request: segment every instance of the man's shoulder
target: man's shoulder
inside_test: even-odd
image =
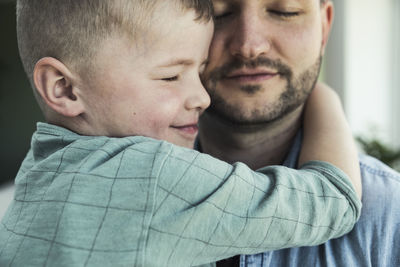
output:
[[[379,202],[386,201],[390,205],[396,205],[392,202],[396,199],[400,201],[400,173],[385,164],[377,159],[366,155],[360,155],[360,166],[362,178],[363,192],[363,202],[364,206],[372,204],[374,203],[364,203],[364,202],[372,200],[376,201],[380,198]]]
[[[379,160],[373,157],[366,155],[360,155],[359,157],[362,176],[373,177],[377,178],[378,177],[382,177],[382,178],[391,180],[396,183],[400,183],[400,173]]]
[[[376,229],[388,227],[388,226],[400,223],[400,208],[398,204],[400,201],[400,173],[373,157],[362,155],[360,158],[360,166],[362,178],[363,194],[362,200],[363,208],[359,226],[369,226],[373,225]]]
[[[400,250],[394,245],[400,237],[399,224],[400,226],[400,208],[398,204],[400,201],[400,174],[396,171],[377,159],[366,155],[360,155],[360,166],[361,170],[363,191],[362,202],[362,211],[360,219],[350,233],[339,239],[328,241],[325,246],[333,250],[337,249],[342,250],[348,262],[353,262],[359,266],[365,266],[370,263],[374,266],[398,266],[400,259]]]

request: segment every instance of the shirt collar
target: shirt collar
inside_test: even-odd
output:
[[[288,167],[292,168],[296,168],[297,165],[302,143],[302,130],[300,129],[296,135],[293,142],[292,146],[284,161],[282,165]],[[201,145],[199,138],[196,138],[194,146],[194,149],[199,151],[202,152]]]
[[[295,137],[291,148],[288,154],[287,155],[285,160],[282,165],[288,167],[292,168],[296,168],[298,163],[298,160],[300,153],[302,142],[302,138],[303,134],[301,128],[297,133]]]

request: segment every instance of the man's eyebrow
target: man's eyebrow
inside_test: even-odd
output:
[[[190,59],[174,59],[165,63],[158,66],[158,67],[163,68],[171,67],[176,66],[182,65],[186,66],[193,65],[194,63],[194,61]]]
[[[223,7],[227,6],[229,4],[225,1],[221,0],[214,0],[213,2],[214,8]],[[232,2],[234,2],[233,0]]]

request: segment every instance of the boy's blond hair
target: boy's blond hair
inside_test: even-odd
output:
[[[126,34],[133,39],[148,30],[153,18],[152,13],[157,5],[162,3],[167,4],[165,0],[17,0],[17,33],[20,56],[26,72],[33,88],[34,86],[32,77],[35,65],[42,57],[53,57],[59,60],[69,67],[79,71],[90,69],[90,65],[96,53],[96,47],[105,39],[116,34]],[[211,20],[213,11],[211,0],[167,0],[183,11],[194,10],[197,16],[197,20],[207,22]],[[36,97],[41,105],[40,98],[34,89]]]

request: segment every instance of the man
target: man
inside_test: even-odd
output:
[[[204,75],[204,81],[212,99],[212,105],[202,118],[199,139],[199,146],[203,152],[211,154],[229,162],[241,161],[256,169],[266,165],[281,164],[295,168],[301,143],[302,113],[305,101],[316,83],[333,19],[333,3],[329,0],[214,0],[216,18],[215,23],[215,32],[210,52],[210,61]],[[331,240],[321,246],[286,249],[248,256],[240,256],[240,266],[400,266],[400,210],[398,206],[400,199],[400,175],[377,160],[366,156],[360,156],[360,165],[363,178],[363,209],[361,219],[350,233],[339,239]],[[239,256],[217,263],[217,266],[239,266]],[[240,240],[240,232],[236,238]]]

